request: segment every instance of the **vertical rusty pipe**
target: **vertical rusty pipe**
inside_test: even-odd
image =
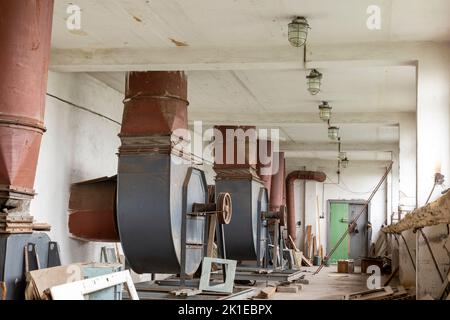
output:
[[[288,233],[295,242],[296,238],[296,233],[295,210],[295,206],[294,201],[295,197],[294,188],[294,182],[297,180],[308,180],[320,182],[324,182],[326,179],[326,174],[322,172],[312,171],[294,171],[289,174],[286,179],[287,198],[288,218]]]
[[[273,165],[274,154],[273,153],[273,145],[272,141],[268,140],[258,140],[257,151],[258,149],[257,158],[257,172],[268,192],[270,198],[271,191],[272,173],[268,174],[264,174],[266,170],[270,170]],[[262,160],[267,161],[268,159],[268,163],[263,163]]]
[[[271,179],[270,208],[271,211],[279,211],[281,206],[285,204],[284,201],[285,185],[284,180],[285,182],[285,165],[284,152],[278,152],[273,154],[274,159],[278,157],[278,171],[273,174]]]
[[[0,208],[21,206],[13,201],[26,199],[28,203],[34,195],[33,188],[41,140],[44,130],[44,111],[50,48],[52,20],[53,14],[53,0],[15,0],[13,1],[0,1],[0,37],[1,41],[0,62]],[[26,208],[24,214],[28,213]]]

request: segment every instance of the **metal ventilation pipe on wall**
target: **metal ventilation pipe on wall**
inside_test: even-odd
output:
[[[286,204],[285,191],[285,159],[284,152],[276,152],[273,156],[274,159],[278,159],[278,171],[271,176],[271,182],[270,205],[270,210],[276,212],[280,211],[280,207]]]
[[[269,198],[271,193],[272,174],[263,174],[265,170],[270,170],[273,166],[274,153],[273,152],[273,142],[269,140],[258,140],[257,151],[258,149],[257,160],[257,171],[258,175],[262,181],[268,192]],[[268,163],[263,163],[263,159]],[[261,153],[263,155],[261,158]]]
[[[44,123],[45,93],[46,93],[53,12],[53,0],[42,1],[38,0],[15,0],[13,1],[0,1],[0,38],[2,42],[0,54],[0,211],[8,209],[9,213],[24,215],[29,215],[29,204],[34,195],[34,183],[38,158],[42,136],[45,130]]]
[[[295,242],[296,238],[296,230],[295,209],[294,198],[295,200],[294,185],[295,180],[308,180],[320,182],[324,182],[326,179],[326,174],[322,172],[314,171],[294,171],[289,174],[286,179],[287,198],[288,220],[288,233]]]

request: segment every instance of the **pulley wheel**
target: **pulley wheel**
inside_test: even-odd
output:
[[[218,220],[220,224],[228,224],[231,222],[232,212],[232,204],[231,195],[228,193],[219,193],[216,204],[216,209],[218,212],[217,217],[218,215]]]

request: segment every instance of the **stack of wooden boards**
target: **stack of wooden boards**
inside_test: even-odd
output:
[[[401,286],[395,288],[389,287],[391,286],[387,286],[379,289],[370,290],[352,293],[344,297],[345,300],[415,300],[415,294]]]
[[[0,233],[6,234],[25,233],[33,233],[33,216],[13,215],[4,213],[0,213]]]
[[[22,234],[31,233],[34,231],[50,231],[51,227],[49,224],[43,223],[38,223],[34,222],[34,218],[32,216],[16,215],[9,214],[5,213],[0,213],[0,234]]]

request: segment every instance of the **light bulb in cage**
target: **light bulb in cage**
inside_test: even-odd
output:
[[[308,90],[312,95],[316,95],[320,92],[321,88],[321,83],[323,76],[320,72],[315,69],[313,69],[307,77],[307,82]]]
[[[288,39],[291,45],[295,47],[299,47],[303,46],[306,42],[307,41],[308,31],[310,28],[307,20],[303,17],[296,17],[296,18],[292,20],[292,22],[288,24]]]
[[[328,129],[328,137],[332,140],[337,140],[339,136],[339,128],[334,126],[330,126]]]
[[[319,116],[321,120],[326,121],[330,120],[331,118],[331,113],[332,107],[325,101],[324,100],[320,106],[319,104]]]

